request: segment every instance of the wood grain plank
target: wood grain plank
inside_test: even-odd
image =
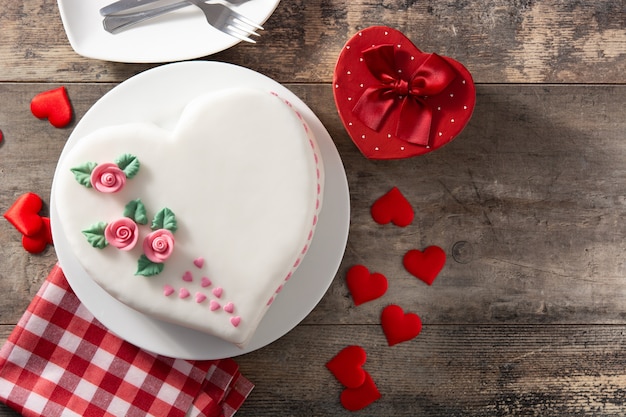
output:
[[[391,347],[387,346],[378,326],[301,326],[269,347],[238,359],[243,372],[258,384],[240,412],[240,416],[278,415],[301,416],[347,416],[352,414],[339,407],[338,398],[342,388],[330,373],[320,368],[341,349],[350,344],[362,346],[369,355],[364,366],[378,386],[383,398],[363,411],[366,415],[395,416],[519,416],[619,415],[623,412],[625,383],[623,326],[445,326],[427,325],[415,340]]]
[[[624,83],[626,70],[626,10],[623,0],[589,0],[572,2],[568,0],[479,0],[470,2],[446,1],[387,0],[376,2],[364,0],[299,0],[281,2],[275,12],[265,24],[266,29],[256,45],[241,44],[207,58],[238,64],[260,72],[282,82],[330,82],[337,57],[345,42],[359,30],[373,25],[385,25],[401,30],[422,50],[450,56],[465,64],[479,83]],[[0,25],[3,29],[3,41],[0,45],[0,81],[109,82],[118,82],[155,65],[113,63],[81,57],[72,50],[66,37],[55,0],[27,0],[19,2],[6,2],[0,15]]]
[[[339,400],[342,387],[323,365],[345,346],[352,344],[362,346],[368,354],[364,367],[376,383],[383,397],[359,414],[375,416],[574,416],[621,416],[625,405],[626,367],[626,326],[499,325],[493,326],[453,326],[425,325],[421,334],[413,340],[389,348],[378,325],[337,326],[331,325],[302,325],[276,342],[260,350],[237,358],[243,373],[257,385],[236,416],[308,416],[313,417],[354,415],[341,407]],[[6,417],[18,415],[0,404],[0,416]],[[0,343],[8,336],[8,326],[0,326]]]

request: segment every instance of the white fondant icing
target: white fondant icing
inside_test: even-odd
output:
[[[110,294],[141,312],[215,335],[243,347],[254,333],[276,290],[296,269],[311,240],[323,192],[323,166],[315,139],[302,118],[279,98],[264,91],[236,88],[212,93],[188,103],[174,131],[143,123],[120,125],[101,129],[81,139],[67,155],[55,181],[56,202],[62,228],[75,255],[89,275]],[[164,206],[175,212],[178,226],[174,250],[165,262],[162,273],[148,277],[134,275],[142,249],[140,245],[127,252],[113,248],[95,249],[85,239],[80,231],[99,221],[110,221],[120,217],[127,202],[141,197],[150,218]],[[69,169],[86,162],[106,163],[125,153],[135,154],[141,164],[140,172],[117,193],[104,194],[78,184]],[[226,314],[214,298],[206,303],[190,302],[190,293],[201,293],[209,297],[211,281],[237,308],[237,317]],[[187,282],[178,297],[164,297],[179,283],[191,264],[203,269],[202,278]],[[150,232],[148,225],[142,227],[140,239]]]

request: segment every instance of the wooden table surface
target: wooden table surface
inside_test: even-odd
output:
[[[267,347],[237,358],[244,374],[257,385],[237,416],[349,416],[339,403],[340,385],[323,365],[346,345],[361,345],[368,354],[366,366],[383,397],[355,416],[624,416],[626,412],[626,6],[625,0],[376,0],[282,0],[256,45],[242,44],[204,59],[228,62],[254,69],[286,85],[314,110],[331,135],[344,162],[350,189],[351,211],[350,233],[344,259],[328,292],[311,314],[290,333]],[[0,147],[0,210],[3,214],[18,196],[31,190],[44,198],[47,214],[52,177],[58,156],[74,126],[96,100],[120,82],[157,64],[122,64],[83,58],[70,49],[55,0],[3,1],[0,17],[0,129],[5,135]],[[450,56],[467,65],[477,84],[477,106],[469,125],[454,142],[425,156],[398,161],[369,161],[359,153],[342,126],[334,106],[331,83],[335,62],[344,43],[359,30],[374,25],[387,25],[403,31],[421,50]],[[16,229],[3,219],[0,223],[0,343],[4,342],[56,260],[53,246],[37,256],[24,252]],[[66,85],[76,117],[68,128],[57,129],[31,115],[28,104],[35,93]],[[423,331],[416,339],[389,348],[379,325],[381,309],[392,302],[422,316]],[[415,221],[407,228],[375,225],[369,211],[373,201],[394,186],[400,187],[416,211]],[[345,283],[346,270],[358,263],[389,277],[389,291],[379,300],[355,307]],[[400,263],[403,253],[431,245],[441,246],[448,255],[444,268],[431,288],[409,275]],[[16,416],[10,409],[0,404],[0,416]]]

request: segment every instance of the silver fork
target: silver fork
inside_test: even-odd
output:
[[[202,10],[208,23],[219,30],[239,39],[246,42],[255,43],[256,41],[248,36],[250,35],[259,36],[255,31],[264,29],[259,25],[232,9],[226,2],[219,0],[213,2],[207,3],[201,0],[186,0],[187,2],[196,6]]]
[[[228,3],[221,0],[209,0],[209,3],[205,3],[200,0],[196,1],[188,0],[183,0],[178,2],[142,11],[107,15],[103,20],[103,26],[105,30],[113,34],[118,33],[136,24],[155,17],[160,16],[181,8],[191,5],[201,8],[209,24],[226,33],[237,38],[248,42],[255,43],[255,41],[248,36],[252,35],[259,36],[255,31],[264,29],[262,27],[234,10]],[[209,7],[203,8],[205,6],[214,6],[209,9]]]

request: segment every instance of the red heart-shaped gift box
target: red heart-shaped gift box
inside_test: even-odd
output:
[[[428,153],[450,142],[462,131],[471,117],[475,104],[475,86],[470,72],[459,62],[451,58],[421,51],[401,32],[385,26],[375,26],[360,31],[348,41],[340,53],[335,69],[333,80],[333,91],[338,113],[353,142],[366,157],[372,159],[401,159]]]

